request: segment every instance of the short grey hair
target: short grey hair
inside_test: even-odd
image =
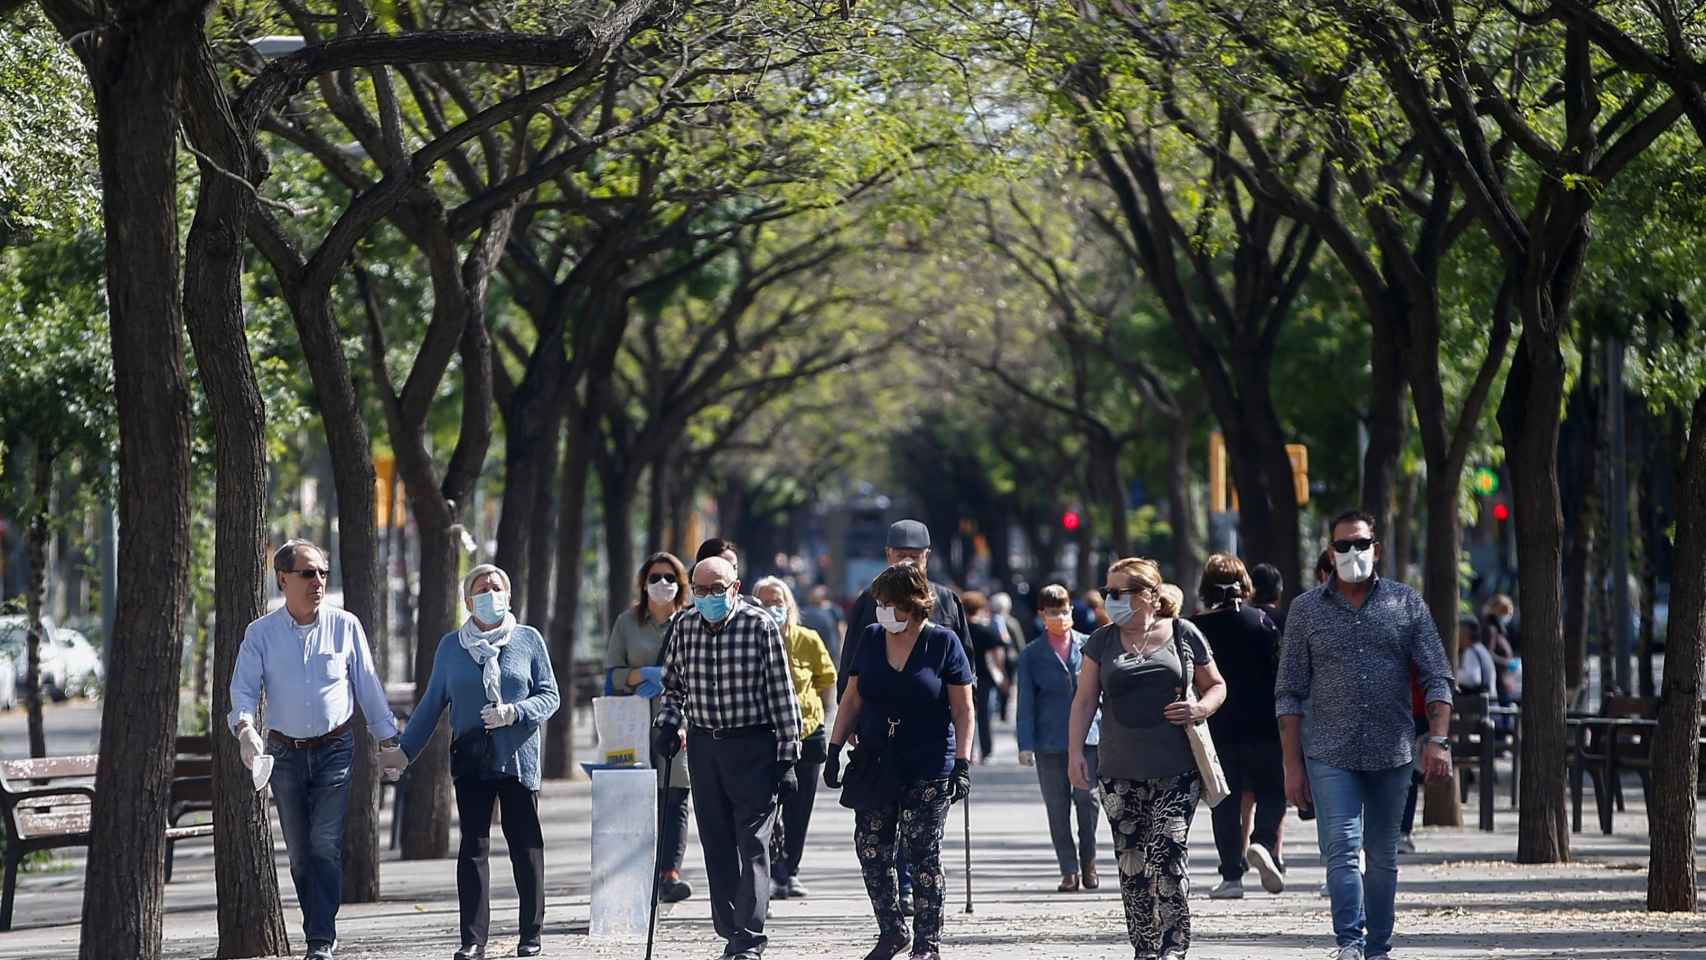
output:
[[[292,538],[279,547],[272,557],[273,568],[276,573],[289,573],[293,571],[296,555],[302,548],[313,549],[323,560],[327,557],[325,551],[316,544],[306,539]]]
[[[495,574],[503,581],[503,587],[506,592],[512,592],[511,581],[509,575],[499,567],[490,563],[476,565],[465,577],[462,584],[462,593],[464,598],[471,596],[471,590],[476,581],[489,574]]]
[[[790,629],[799,625],[798,605],[792,590],[784,580],[773,576],[768,576],[759,580],[752,588],[752,593],[755,597],[769,587],[778,587],[783,596],[786,609],[786,624]]]

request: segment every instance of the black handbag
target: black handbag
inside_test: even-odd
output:
[[[468,778],[482,779],[497,768],[496,745],[490,733],[481,726],[455,737],[451,745],[450,767],[453,781]]]
[[[863,737],[854,751],[842,779],[841,806],[858,811],[888,808],[898,801],[905,787],[896,767],[897,762],[891,749],[900,720],[889,718],[887,737],[880,741]]]

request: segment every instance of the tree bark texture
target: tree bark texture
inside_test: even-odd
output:
[[[186,606],[189,571],[190,394],[183,354],[183,321],[179,298],[176,138],[180,122],[177,100],[187,41],[199,42],[199,9],[127,11],[77,43],[94,91],[106,242],[106,276],[119,436],[119,543],[116,622],[111,636],[89,852],[85,868],[80,960],[155,960],[161,947],[165,823],[178,714],[180,627]],[[48,6],[63,33],[65,7]]]
[[[1700,725],[1703,674],[1706,670],[1706,396],[1705,392],[1694,402],[1685,457],[1677,480],[1677,523],[1665,666],[1657,716],[1658,726],[1652,746],[1652,757],[1671,759],[1653,764],[1653,805],[1649,812],[1650,858],[1648,878],[1648,910],[1695,912],[1698,903],[1696,849],[1697,738]]]
[[[1525,308],[1522,335],[1498,415],[1513,485],[1523,619],[1524,668],[1518,861],[1525,863],[1568,862],[1570,836],[1566,805],[1566,733],[1560,586],[1562,522],[1557,476],[1557,443],[1565,373],[1563,357],[1556,338],[1544,332],[1556,319],[1533,315]]]
[[[31,488],[34,511],[27,531],[28,580],[26,591],[27,632],[24,683],[30,757],[46,757],[41,675],[41,652],[43,643],[49,642],[43,617],[46,591],[47,552],[50,530],[52,471],[52,454],[46,442],[40,440],[34,445]]]
[[[542,448],[534,490],[535,498],[530,517],[534,529],[529,537],[527,569],[528,587],[526,606],[527,623],[535,627],[545,637],[551,636],[553,570],[555,555],[555,534],[557,502],[557,480],[561,425],[560,409],[553,409],[546,433],[547,439]]]
[[[623,610],[633,602],[632,578],[635,565],[631,511],[636,491],[636,467],[617,461],[617,457],[599,456],[600,488],[609,578],[607,589],[607,623],[613,623]],[[742,545],[751,563],[750,546],[743,541]]]
[[[574,745],[574,719],[577,705],[575,653],[578,611],[585,554],[583,543],[585,534],[587,489],[596,445],[600,442],[598,431],[599,411],[576,402],[565,422],[568,432],[567,447],[561,472],[555,594],[550,637],[550,655],[562,690],[562,707],[548,719],[544,747],[544,777],[555,779],[572,778],[576,773]]]
[[[1408,434],[1409,412],[1404,402],[1406,385],[1401,348],[1390,322],[1376,322],[1372,324],[1371,349],[1371,400],[1367,423],[1368,444],[1363,457],[1363,472],[1360,496],[1361,509],[1377,519],[1378,534],[1387,545],[1382,554],[1382,576],[1394,576],[1405,564],[1407,559],[1398,548],[1401,540],[1397,527],[1401,522],[1394,508],[1399,459]]]
[[[1561,461],[1560,487],[1567,534],[1562,572],[1564,597],[1563,630],[1567,703],[1576,704],[1586,692],[1586,644],[1589,616],[1589,599],[1592,592],[1590,573],[1593,561],[1597,510],[1597,482],[1600,450],[1598,405],[1592,386],[1592,339],[1584,336],[1580,345],[1583,359],[1582,370],[1569,401],[1566,419],[1561,428]]]
[[[230,682],[247,626],[264,613],[263,585],[267,564],[265,410],[246,340],[241,283],[247,210],[253,199],[246,185],[202,160],[196,212],[187,240],[184,314],[214,427],[216,475],[213,690],[209,734],[213,752],[214,839],[220,958],[285,955],[290,947],[282,911],[266,799],[255,791],[235,741],[224,728],[231,707]],[[197,42],[185,75],[185,126],[199,150],[232,174],[248,179],[250,163],[208,47]]]
[[[416,700],[426,689],[431,676],[440,637],[455,626],[455,603],[460,593],[456,570],[460,547],[451,525],[455,523],[434,489],[428,497],[412,496],[420,545],[419,580],[415,666]],[[451,805],[449,775],[449,713],[444,714],[429,744],[411,762],[402,827],[402,856],[404,860],[441,859],[449,854],[449,829]],[[429,506],[421,500],[439,500]]]
[[[1459,604],[1458,567],[1461,537],[1457,501],[1461,472],[1444,475],[1430,468],[1425,481],[1428,517],[1424,563],[1424,595],[1446,650],[1449,663],[1455,671],[1457,660],[1457,625]],[[1432,826],[1463,826],[1462,813],[1455,771],[1452,778],[1426,786],[1422,823]]]

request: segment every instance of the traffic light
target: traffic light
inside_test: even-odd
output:
[[[1066,531],[1071,532],[1078,530],[1083,520],[1077,510],[1069,509],[1062,514],[1061,521],[1061,525]]]
[[[1501,501],[1493,505],[1492,511],[1495,521],[1502,523],[1508,521],[1511,515],[1511,511],[1508,505]]]

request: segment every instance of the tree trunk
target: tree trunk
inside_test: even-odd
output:
[[[535,484],[535,500],[530,519],[536,530],[529,536],[528,587],[526,610],[527,622],[546,637],[551,637],[553,568],[555,549],[554,531],[556,512],[558,457],[561,440],[560,433],[562,417],[560,409],[554,409],[547,426]]]
[[[1404,472],[1398,480],[1398,505],[1391,534],[1392,550],[1392,562],[1390,566],[1393,578],[1407,583],[1411,580],[1411,559],[1414,555],[1414,535],[1419,479],[1414,472]]]
[[[574,717],[577,706],[575,650],[583,569],[587,487],[595,445],[600,442],[597,428],[598,410],[579,409],[566,418],[568,445],[561,472],[562,489],[559,506],[556,582],[551,629],[550,657],[560,678],[561,708],[548,720],[544,748],[544,777],[555,779],[573,778],[576,773],[574,745]]]
[[[1498,414],[1513,487],[1523,621],[1524,681],[1518,860],[1524,863],[1568,862],[1570,853],[1565,778],[1567,749],[1560,594],[1562,522],[1557,481],[1557,449],[1565,370],[1553,317],[1543,316],[1545,293],[1525,290],[1522,333]]]
[[[1637,408],[1637,455],[1641,470],[1634,491],[1637,498],[1637,534],[1640,562],[1640,688],[1642,697],[1657,696],[1655,673],[1656,619],[1657,553],[1666,534],[1659,522],[1656,476],[1669,466],[1668,445],[1654,442],[1661,426],[1650,413]]]
[[[607,591],[607,624],[611,624],[634,599],[631,592],[633,572],[636,568],[631,512],[634,495],[634,475],[628,468],[600,469],[600,490],[603,502],[603,518],[606,554],[609,572]],[[743,543],[750,569],[753,555],[749,544]]]
[[[662,550],[666,533],[669,478],[669,456],[665,455],[653,462],[648,471],[648,505],[645,548],[646,555],[650,556]]]
[[[26,590],[27,635],[24,680],[30,757],[46,757],[46,751],[41,682],[41,645],[48,640],[43,615],[47,566],[46,554],[50,531],[52,468],[53,461],[47,442],[39,441],[33,446],[32,499],[34,511],[27,533],[28,583]]]
[[[1565,676],[1567,704],[1579,703],[1586,692],[1586,643],[1596,520],[1595,491],[1599,468],[1598,404],[1592,386],[1592,338],[1583,336],[1580,345],[1583,363],[1561,432],[1563,472],[1560,481],[1567,535],[1563,564]]]
[[[541,452],[538,448],[522,451],[515,449],[523,443],[515,434],[518,427],[513,416],[506,418],[504,481],[493,562],[510,576],[512,587],[511,605],[514,610],[533,609],[529,602],[533,579],[529,573],[533,554],[531,547],[533,533],[539,522],[533,514],[537,501],[537,489],[541,481]]]
[[[1195,479],[1190,453],[1195,425],[1189,418],[1181,417],[1168,424],[1169,455],[1167,467],[1168,487],[1167,497],[1169,524],[1172,531],[1175,581],[1184,591],[1188,600],[1195,595],[1200,575],[1200,550],[1196,535],[1196,522],[1191,493]]]
[[[1361,509],[1377,519],[1378,535],[1389,545],[1382,552],[1381,576],[1394,576],[1406,560],[1396,548],[1400,539],[1396,526],[1401,522],[1394,513],[1394,496],[1400,455],[1404,446],[1410,413],[1404,402],[1407,383],[1404,373],[1403,358],[1390,321],[1378,321],[1372,324],[1371,351],[1372,377],[1370,410],[1367,424],[1368,444],[1363,457],[1363,471],[1360,498]]]
[[[1092,486],[1107,513],[1109,525],[1108,548],[1112,557],[1124,557],[1129,555],[1130,547],[1129,527],[1126,512],[1126,496],[1123,487],[1119,460],[1121,447],[1112,439],[1092,430],[1087,438],[1091,450]]]
[[[224,728],[231,708],[230,682],[247,627],[265,612],[263,588],[267,556],[265,430],[265,408],[246,340],[241,283],[249,191],[224,171],[248,177],[249,161],[209,48],[200,43],[186,83],[186,128],[202,152],[218,160],[221,170],[202,161],[196,213],[187,241],[184,295],[185,317],[215,433],[216,490],[213,652],[212,703],[208,733],[214,756],[212,791],[220,958],[284,955],[291,949],[282,911],[266,799],[255,791],[235,741]]]
[[[1677,483],[1677,524],[1665,667],[1652,755],[1676,760],[1653,765],[1652,807],[1649,811],[1650,857],[1647,891],[1648,910],[1694,912],[1697,908],[1696,839],[1697,739],[1701,716],[1702,678],[1706,668],[1706,396],[1704,392],[1694,403],[1686,453]]]
[[[1459,605],[1459,583],[1460,527],[1457,500],[1461,472],[1430,467],[1426,480],[1427,520],[1424,565],[1424,594],[1436,627],[1444,643],[1449,665],[1455,670],[1458,655],[1457,624]],[[1453,777],[1425,786],[1424,825],[1461,827],[1463,820],[1455,769]]]
[[[330,308],[328,289],[296,286],[288,291],[292,312],[320,409],[336,493],[339,534],[337,555],[346,609],[371,632],[381,603],[375,474],[365,417]],[[378,772],[371,737],[358,706],[356,714],[351,801],[346,827],[343,894],[345,902],[375,902],[380,894],[378,828]]]
[[[85,875],[79,956],[83,960],[154,960],[160,955],[166,814],[178,712],[179,626],[186,608],[189,571],[190,393],[184,362],[178,244],[176,138],[180,123],[177,101],[188,42],[200,42],[199,10],[179,19],[149,12],[124,15],[101,25],[98,37],[75,46],[84,59],[95,98],[106,249],[107,291],[119,436],[119,511],[123,536],[119,545],[116,614],[99,741],[100,754]]]
[[[429,684],[439,640],[456,625],[455,604],[460,592],[456,574],[458,545],[449,508],[433,486],[424,491],[409,482],[420,544],[419,587],[414,678],[417,703]],[[441,859],[447,856],[451,807],[449,772],[449,715],[445,713],[428,745],[411,763],[402,830],[402,858],[406,860]]]

